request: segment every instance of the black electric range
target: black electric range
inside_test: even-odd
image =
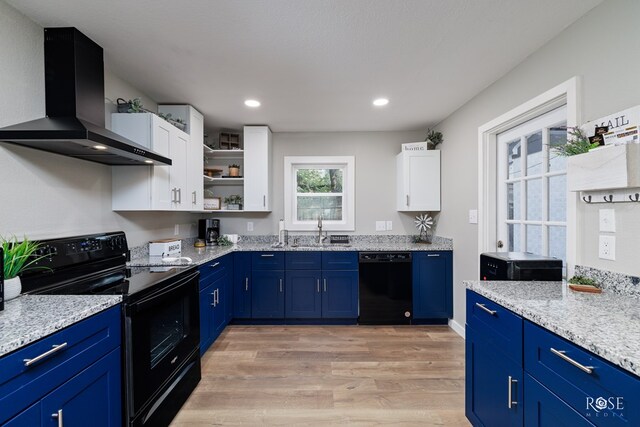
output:
[[[127,268],[128,246],[124,232],[113,232],[40,241],[35,268],[22,276],[23,293],[43,295],[122,295],[123,367],[123,424],[134,426],[168,425],[198,383],[201,376],[199,350],[200,335],[199,302],[199,274],[196,266]]]

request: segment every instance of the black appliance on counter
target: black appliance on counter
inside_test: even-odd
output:
[[[123,295],[123,392],[124,424],[130,426],[149,426],[168,425],[201,379],[199,347],[200,335],[199,312],[199,273],[196,267],[126,268],[128,248],[125,233],[116,232],[42,241],[36,255],[46,256],[36,264],[47,269],[30,270],[22,276],[23,291],[30,294],[69,295]]]
[[[412,319],[412,257],[410,252],[360,252],[359,257],[359,316],[358,323],[365,325],[389,325],[410,324]]]
[[[543,281],[558,281],[562,280],[563,270],[563,264],[562,260],[552,257],[538,255],[527,252],[492,252],[480,254],[480,280],[487,280]]]
[[[218,244],[217,240],[220,235],[220,220],[216,219],[200,219],[198,226],[198,238],[205,240],[205,244],[208,246],[213,246]]]
[[[75,28],[44,28],[44,68],[46,117],[5,127],[0,129],[0,140],[28,147],[109,165],[130,165],[151,166],[156,164],[171,165],[171,159],[156,153],[105,128],[103,49]]]

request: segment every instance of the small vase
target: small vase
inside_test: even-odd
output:
[[[9,279],[5,279],[4,284],[4,301],[8,301],[15,298],[19,296],[21,292],[21,281],[19,276]]]

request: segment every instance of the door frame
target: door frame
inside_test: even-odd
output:
[[[497,135],[500,133],[566,104],[567,112],[567,127],[578,126],[581,118],[580,80],[579,76],[575,76],[566,81],[516,107],[504,114],[478,127],[478,254],[485,252],[492,252],[497,250],[495,237],[497,230],[496,188],[497,176]],[[567,246],[567,275],[572,274],[576,261],[578,242],[576,230],[578,229],[577,204],[578,194],[569,192],[567,196],[567,234],[566,238]]]

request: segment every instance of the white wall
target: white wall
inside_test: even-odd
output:
[[[640,65],[640,27],[636,21],[640,13],[640,3],[636,0],[608,0],[587,14],[441,123],[438,127],[444,134],[445,142],[442,146],[443,166],[442,180],[443,201],[439,233],[454,238],[454,303],[455,321],[464,326],[465,320],[465,300],[462,279],[478,279],[477,226],[468,224],[467,211],[478,206],[477,185],[478,174],[477,135],[478,127],[577,74],[582,77],[582,123],[640,103],[640,79],[636,76]],[[640,269],[635,252],[640,242],[640,204],[615,205],[617,228],[617,258],[615,262],[597,259],[598,211],[603,205],[587,205],[580,203],[578,208],[579,224],[578,234],[582,236],[577,256],[581,264],[640,276]]]

